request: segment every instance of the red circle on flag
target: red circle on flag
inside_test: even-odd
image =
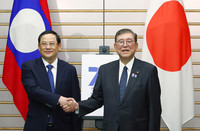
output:
[[[149,23],[147,28],[146,35],[146,39],[148,48],[151,54],[156,65],[160,68],[167,71],[177,71],[181,70],[182,66],[187,62],[191,55],[191,50],[190,33],[184,9],[182,5],[177,1],[170,1],[166,2],[162,5],[160,7],[155,13]]]

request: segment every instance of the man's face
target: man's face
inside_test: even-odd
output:
[[[117,36],[117,40],[115,44],[114,45],[115,48],[121,60],[128,60],[128,61],[132,59],[133,58],[136,51],[138,47],[138,43],[135,42],[133,34],[128,32],[129,33],[125,33]]]
[[[57,37],[53,34],[46,34],[42,36],[40,42],[38,46],[38,48],[43,59],[50,63],[53,63],[54,61],[57,57],[57,55],[61,48],[61,44],[59,43],[58,45],[56,38]]]

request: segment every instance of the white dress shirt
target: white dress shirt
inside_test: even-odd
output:
[[[124,66],[128,67],[127,68],[127,76],[128,74],[127,79],[127,84],[129,79],[129,78],[133,64],[133,63],[135,59],[135,57],[133,57],[125,66],[121,61],[120,59],[119,66],[119,83],[120,81],[123,70]]]
[[[54,88],[56,88],[56,82],[57,72],[57,68],[58,58],[56,58],[56,60],[51,64],[53,67],[51,70],[53,74],[54,82]],[[49,63],[42,58],[44,64],[46,68],[47,73],[48,71],[47,65],[49,65]]]

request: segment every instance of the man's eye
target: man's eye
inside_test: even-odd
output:
[[[46,43],[40,43],[45,46],[46,45],[48,44]]]
[[[56,44],[54,43],[50,43],[51,46],[54,46]]]

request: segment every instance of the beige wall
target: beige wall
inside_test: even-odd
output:
[[[99,46],[103,44],[103,24],[102,26],[103,18],[103,0],[48,0],[49,4],[50,12],[53,28],[57,32],[62,36],[62,46],[63,52],[59,52],[59,57],[75,65],[79,76],[81,76],[81,54],[94,54],[98,53]],[[149,0],[106,0],[105,7],[106,10],[105,15],[105,45],[109,45],[112,51],[114,42],[113,37],[116,31],[122,28],[130,28],[138,34],[139,38],[139,50],[136,54],[136,57],[141,58],[141,51],[143,40],[145,17],[146,19],[146,10],[148,6]],[[4,58],[6,43],[6,38],[8,31],[8,25],[10,17],[10,11],[12,7],[13,0],[0,0],[0,130],[6,130],[10,129],[8,127],[19,130],[23,127],[24,122],[18,111],[15,106],[12,102],[12,96],[3,84],[2,81],[2,74]],[[193,49],[192,56],[194,77],[195,109],[195,117],[190,121],[186,123],[183,127],[189,130],[200,130],[200,0],[183,0],[185,5],[186,13],[191,33],[192,51]],[[84,127],[94,127],[94,121],[85,121]],[[162,121],[162,129],[167,127]],[[131,11],[122,12],[128,9]],[[3,128],[6,127],[7,129]]]

